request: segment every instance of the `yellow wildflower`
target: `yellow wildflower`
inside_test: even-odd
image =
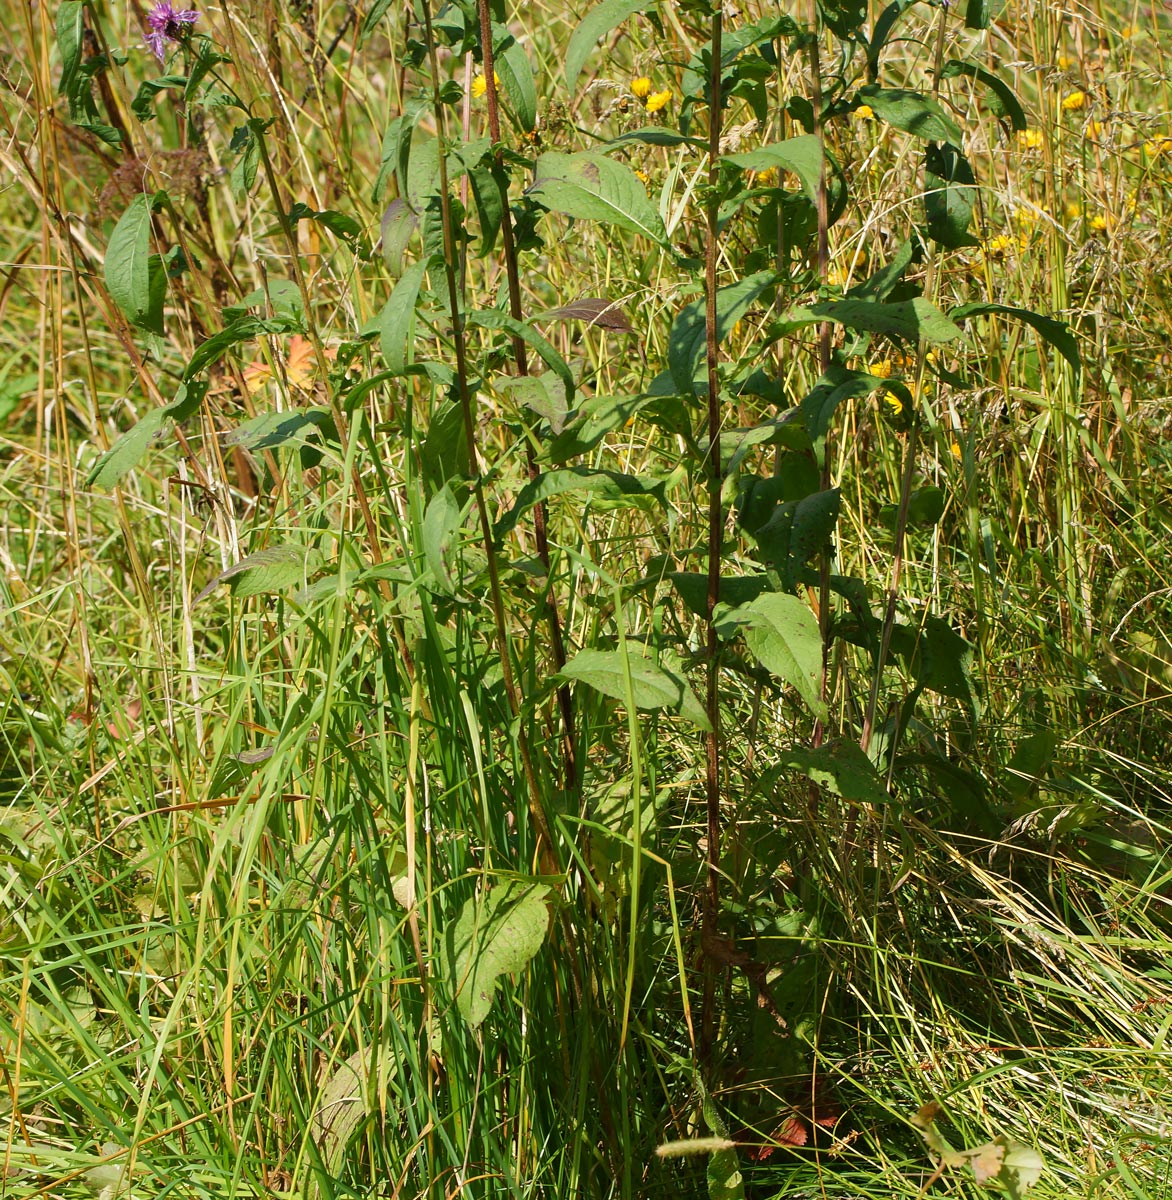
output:
[[[630,90],[635,97],[641,100],[646,100],[651,92],[652,85],[651,81],[648,77],[642,76],[631,81]]]
[[[1064,207],[1064,213],[1067,219],[1072,221],[1080,219],[1083,213],[1083,209],[1081,205],[1074,201],[1068,201]]]
[[[664,108],[672,100],[672,93],[670,89],[665,89],[648,96],[645,102],[646,110],[650,113],[654,113]]]
[[[760,187],[771,188],[778,186],[779,178],[778,168],[774,167],[769,167],[757,172],[754,181],[756,185]]]
[[[887,390],[883,395],[882,400],[889,408],[894,416],[898,416],[902,415],[904,408],[904,404],[901,398],[893,392]]]
[[[1097,138],[1101,136],[1106,130],[1106,124],[1103,120],[1092,119],[1087,124],[1085,131],[1088,137]]]
[[[1089,227],[1093,232],[1100,233],[1109,231],[1111,224],[1111,220],[1109,216],[1104,214],[1096,214],[1089,220]]]
[[[1075,91],[1062,98],[1061,105],[1062,110],[1068,112],[1079,111],[1086,107],[1087,99],[1086,94],[1082,91]]]
[[[1026,150],[1042,148],[1044,140],[1042,131],[1038,129],[1026,129],[1017,132],[1017,141],[1020,148]]]
[[[951,441],[950,448],[950,452],[955,459],[960,460],[963,458],[963,452],[960,444],[955,438]]]
[[[1126,25],[1119,30],[1119,37],[1123,40],[1128,40],[1135,36],[1137,31],[1132,25]]]
[[[852,115],[856,120],[870,120],[874,119],[875,115],[872,107],[866,104],[861,104],[853,110]]]
[[[481,98],[486,94],[487,88],[487,81],[483,73],[479,73],[472,80],[470,89],[472,97],[477,99]],[[500,87],[500,79],[498,73],[494,70],[494,86]]]
[[[1065,54],[1060,54],[1056,60],[1057,67],[1061,70],[1067,70],[1071,65],[1071,60],[1069,56]]]
[[[893,362],[889,359],[872,361],[868,366],[868,372],[872,375],[881,378],[890,378],[893,372]]]
[[[649,183],[649,178],[646,172],[637,169],[633,172],[639,180],[646,185]]]
[[[1014,239],[1008,235],[1002,234],[986,240],[983,248],[987,257],[995,258],[1004,257],[1015,243]]]
[[[1150,159],[1155,159],[1172,150],[1172,138],[1164,137],[1155,138],[1149,139],[1143,143],[1143,152]]]

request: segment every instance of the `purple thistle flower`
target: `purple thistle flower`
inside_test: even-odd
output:
[[[146,36],[146,42],[161,62],[164,60],[164,49],[167,41],[178,41],[186,34],[182,26],[194,23],[200,15],[197,10],[178,10],[167,0],[160,0],[146,17],[151,30]]]

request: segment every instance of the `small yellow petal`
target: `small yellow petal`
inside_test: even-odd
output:
[[[962,448],[957,440],[953,439],[950,445],[950,451],[953,457],[960,461],[963,457],[963,453]]]
[[[904,404],[901,398],[891,391],[886,391],[883,396],[883,401],[889,408],[894,416],[898,416],[902,414],[904,408]]]
[[[633,95],[640,100],[644,100],[649,96],[652,86],[651,80],[648,77],[642,76],[631,81],[630,88]]]
[[[646,102],[646,110],[650,113],[656,112],[664,108],[672,99],[672,93],[670,89],[665,89],[661,91],[654,93],[647,97]]]

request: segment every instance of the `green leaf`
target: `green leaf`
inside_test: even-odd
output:
[[[238,343],[250,340],[265,334],[278,334],[303,331],[299,321],[284,317],[265,319],[249,316],[245,316],[237,319],[204,341],[193,354],[184,371],[183,379],[189,381],[200,372],[223,356],[226,351]]]
[[[848,801],[866,803],[882,809],[890,799],[882,779],[874,765],[858,744],[848,739],[839,739],[815,748],[794,747],[782,757],[781,763],[799,769],[812,780]]]
[[[416,301],[429,265],[429,258],[423,258],[404,270],[395,285],[377,320],[381,353],[390,371],[400,373],[406,368],[408,355],[413,344],[413,335]]]
[[[829,711],[820,697],[822,662],[822,641],[817,621],[808,606],[795,596],[770,591],[735,609],[731,616],[749,625],[745,635],[747,645],[762,666],[795,689],[819,719],[826,720]]]
[[[768,577],[763,574],[743,576],[722,576],[720,580],[719,593],[720,602],[735,607],[745,605],[767,591],[772,590]],[[672,572],[669,577],[687,608],[698,617],[707,619],[707,598],[708,580],[706,574],[697,572]]]
[[[287,544],[262,549],[247,556],[215,576],[195,598],[193,604],[199,603],[223,583],[228,582],[234,595],[241,597],[280,592],[290,587],[303,585],[320,564],[320,552],[301,545]]]
[[[872,83],[858,89],[853,108],[864,102],[871,107],[876,116],[897,128],[929,141],[948,142],[960,147],[963,139],[962,131],[935,100],[918,92],[902,89],[886,89]]]
[[[990,21],[990,5],[989,0],[967,0],[965,12],[965,26],[970,29],[982,30],[988,28]]]
[[[546,455],[551,463],[560,464],[592,450],[608,433],[625,425],[643,408],[651,403],[651,398],[634,396],[594,396],[585,400],[573,416],[546,447]]]
[[[393,276],[398,276],[403,272],[402,261],[403,254],[413,235],[419,227],[419,218],[404,198],[400,197],[392,201],[385,211],[381,223],[384,259]]]
[[[174,421],[184,420],[197,410],[207,392],[207,383],[182,382],[173,400],[166,405],[150,411],[101,455],[87,477],[87,486],[113,487],[136,466],[151,443]]]
[[[706,148],[708,143],[703,139],[691,137],[674,130],[658,126],[651,126],[625,133],[611,140],[607,145],[620,146],[630,142],[667,147],[687,145],[700,149]]]
[[[628,502],[636,504],[653,499],[662,505],[664,501],[664,480],[648,481],[636,476],[584,467],[572,467],[546,472],[523,487],[513,507],[496,525],[494,537],[498,542],[513,530],[522,514],[537,503],[567,492],[588,492],[607,502]]]
[[[530,132],[535,128],[537,115],[537,99],[532,66],[524,48],[514,37],[507,27],[493,23],[495,69],[517,120],[523,131]]]
[[[131,110],[140,121],[146,123],[155,118],[154,100],[161,91],[176,88],[186,89],[188,81],[186,76],[166,75],[153,79],[146,80],[141,83],[131,104]]]
[[[551,152],[541,155],[536,164],[536,181],[526,194],[550,209],[578,219],[595,220],[650,239],[665,248],[669,248],[667,234],[658,210],[650,201],[642,184],[630,168],[601,154],[586,151],[573,154]]]
[[[945,495],[941,488],[933,486],[918,488],[910,494],[908,508],[908,526],[917,529],[929,529],[938,523],[943,515],[945,504]],[[883,505],[879,515],[881,523],[893,533],[896,529],[898,518],[898,506],[894,504]]]
[[[568,365],[552,344],[530,325],[498,310],[490,309],[467,313],[466,318],[467,325],[486,329],[504,331],[524,341],[533,348],[564,385],[567,403],[572,400],[575,389],[575,381]]]
[[[57,9],[56,22],[56,39],[62,66],[62,72],[58,90],[59,94],[71,98],[71,107],[75,96],[75,86],[83,48],[84,30],[83,16],[85,4],[84,0],[62,0]]]
[[[861,36],[867,12],[867,0],[818,0],[818,10],[824,24],[834,32],[840,39],[847,40]]]
[[[709,1200],[745,1200],[744,1182],[735,1146],[720,1145],[709,1154],[706,1173]],[[705,1090],[701,1092],[703,1116],[709,1129],[716,1138],[728,1141],[728,1131],[715,1103]]]
[[[1067,324],[1042,315],[1027,309],[990,302],[977,302],[952,308],[948,316],[957,321],[962,321],[970,317],[997,314],[1013,317],[1031,326],[1043,339],[1054,347],[1070,364],[1077,378],[1081,371],[1081,357],[1076,338]]]
[[[137,465],[153,440],[168,423],[167,408],[163,406],[146,413],[132,428],[121,435],[108,450],[101,455],[87,477],[87,485],[108,488],[114,487]]]
[[[772,168],[788,170],[797,175],[801,183],[802,189],[811,201],[816,201],[824,164],[823,145],[821,138],[815,135],[803,135],[761,147],[752,151],[724,156],[723,160],[739,168],[759,171]]]
[[[922,296],[902,302],[881,302],[852,298],[821,302],[805,307],[796,307],[786,312],[776,331],[784,332],[826,320],[857,329],[914,342],[918,340],[939,344],[964,338],[964,334],[954,322]]]
[[[490,888],[483,896],[471,899],[464,905],[459,917],[445,932],[446,965],[449,984],[455,996],[457,1009],[472,1029],[478,1028],[490,1012],[500,976],[507,974],[517,974],[526,968],[544,942],[549,922],[549,911],[545,898],[550,889],[543,885],[513,880]]]
[[[147,328],[152,316],[151,272],[149,263],[152,198],[139,193],[133,198],[112,232],[104,261],[104,274],[106,286],[111,296],[131,324],[140,328]]]
[[[672,325],[668,353],[671,376],[675,386],[682,395],[696,393],[695,377],[706,356],[706,300],[702,297],[681,309]],[[727,336],[741,317],[761,294],[777,281],[775,271],[759,271],[716,292],[716,340],[719,345]]]
[[[837,408],[848,399],[865,397],[880,388],[887,386],[888,381],[861,371],[849,370],[837,365],[831,365],[800,403],[800,408],[808,434],[815,448],[816,455],[821,459],[826,436]]]
[[[840,509],[840,489],[827,489],[799,499],[778,505],[765,523],[753,532],[762,558],[774,564],[786,589],[791,590],[796,587],[801,569],[809,560],[821,552],[833,535]]]
[[[915,244],[909,238],[898,246],[890,262],[859,284],[851,288],[847,294],[850,298],[884,300],[899,282],[915,257]]]
[[[920,686],[963,702],[979,717],[981,709],[980,700],[971,672],[974,654],[973,647],[942,618],[928,615],[920,627],[897,624],[892,628],[891,647],[894,653],[901,657]]]
[[[454,594],[455,586],[447,566],[447,552],[461,525],[461,510],[450,487],[446,483],[429,501],[424,518],[422,543],[427,564],[440,590],[449,595]]]
[[[942,247],[953,249],[980,244],[968,231],[972,221],[977,195],[975,176],[964,155],[953,145],[932,143],[927,148],[925,162],[925,211],[929,235]]]
[[[607,696],[625,703],[628,699],[627,678],[629,671],[631,691],[637,708],[655,710],[666,707],[678,712],[700,728],[707,730],[710,726],[702,706],[682,676],[666,669],[649,658],[629,650],[625,663],[622,650],[581,650],[559,673],[563,678],[584,683]]]
[[[878,77],[880,55],[901,15],[915,4],[918,0],[892,0],[875,21],[871,38],[866,49],[868,72],[871,79],[875,81]]]
[[[224,435],[224,443],[229,446],[239,446],[251,451],[275,449],[291,444],[304,445],[310,437],[320,438],[323,426],[332,426],[332,420],[327,410],[320,408],[312,408],[265,412],[241,423]]]
[[[992,107],[997,116],[1003,116],[1009,119],[1014,130],[1021,131],[1027,129],[1027,119],[1023,107],[1014,92],[1005,81],[989,69],[972,62],[961,60],[951,60],[942,67],[939,78],[944,80],[960,76],[967,76],[981,82],[993,95]]]
[[[565,64],[564,79],[567,92],[573,97],[580,71],[599,40],[631,15],[646,8],[650,0],[604,0],[588,13],[577,26],[571,36],[565,52]]]

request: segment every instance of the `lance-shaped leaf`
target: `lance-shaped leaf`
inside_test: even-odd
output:
[[[601,154],[590,152],[571,154],[549,152],[541,156],[536,165],[536,181],[526,194],[550,209],[578,219],[601,221],[625,231],[644,236],[665,247],[669,246],[666,230],[658,210],[649,199],[641,182],[630,168]]]
[[[803,135],[761,147],[752,151],[724,156],[723,160],[743,169],[758,171],[769,169],[789,170],[798,176],[803,190],[812,202],[816,200],[824,163],[822,140],[815,135]]]
[[[104,276],[107,289],[121,311],[134,326],[161,333],[163,291],[165,287],[165,278],[159,265],[153,273],[151,268],[150,237],[152,198],[140,193],[133,198],[112,232],[104,261]]]
[[[670,334],[668,355],[672,381],[681,394],[693,394],[696,390],[695,380],[706,353],[706,300],[702,297],[685,306],[677,315]],[[716,293],[716,340],[719,345],[759,296],[776,282],[776,273],[767,270],[754,273]]]
[[[879,118],[899,129],[929,141],[948,142],[960,147],[963,139],[962,131],[934,99],[918,92],[904,89],[891,89],[869,84],[857,90],[855,104],[867,104]]]
[[[532,66],[524,48],[515,38],[507,27],[493,23],[495,69],[503,90],[522,129],[527,132],[536,128],[537,99]]]
[[[552,344],[527,322],[518,320],[500,310],[490,309],[467,313],[466,320],[468,325],[493,330],[504,331],[522,340],[535,350],[565,387],[567,403],[572,400],[575,388],[575,382],[569,366]]]
[[[804,326],[826,320],[853,328],[913,342],[919,340],[939,344],[965,338],[962,330],[948,317],[922,296],[911,300],[888,303],[850,298],[836,301],[824,301],[808,306],[790,308],[770,332],[777,337]],[[961,310],[953,310],[954,316]]]
[[[548,929],[549,915],[546,899],[549,889],[544,885],[514,880],[495,886],[465,904],[459,917],[445,932],[446,970],[448,982],[455,996],[457,1009],[471,1028],[478,1028],[490,1012],[500,976],[524,971],[543,943]]]
[[[678,712],[704,731],[711,728],[703,708],[683,677],[629,648],[625,656],[621,650],[583,650],[567,663],[560,674],[564,678],[585,683],[605,695],[624,702],[628,700],[628,675],[630,682],[630,694],[637,708],[649,710],[667,708]]]
[[[927,149],[925,161],[925,211],[929,235],[942,246],[953,249],[980,244],[968,231],[972,220],[977,197],[976,180],[970,165],[962,153],[954,145],[932,143]]]
[[[992,302],[977,302],[955,307],[948,313],[951,320],[962,321],[970,317],[999,314],[1012,317],[1029,325],[1046,341],[1050,344],[1069,362],[1077,377],[1081,370],[1081,358],[1076,338],[1067,324],[1026,309]]]
[[[566,492],[587,492],[604,501],[632,503],[638,506],[650,500],[663,504],[665,482],[661,479],[646,480],[636,476],[584,467],[573,467],[546,472],[525,486],[518,495],[513,507],[496,526],[494,536],[498,542],[512,531],[523,513],[537,503]]]
[[[566,48],[564,78],[567,91],[573,95],[582,68],[600,38],[604,36],[630,16],[646,7],[651,0],[604,0],[589,11],[575,29]]]
[[[762,666],[783,681],[793,686],[817,717],[824,720],[828,710],[820,695],[822,660],[822,641],[817,621],[808,606],[793,595],[769,592],[729,612],[728,619],[747,625],[745,636],[749,648]]]
[[[1007,118],[1016,132],[1027,129],[1027,120],[1023,107],[1014,92],[1004,80],[987,68],[966,60],[950,60],[941,70],[939,78],[943,80],[960,76],[967,76],[981,82],[992,93],[991,108],[997,116]]]
[[[838,739],[814,748],[794,747],[780,760],[783,764],[799,770],[812,780],[848,801],[860,802],[882,807],[890,799],[881,777],[873,764],[857,743],[846,739]]]
[[[120,436],[112,446],[100,456],[87,477],[87,485],[109,488],[119,483],[138,463],[152,442],[163,435],[173,422],[184,420],[197,409],[207,391],[207,383],[189,381],[180,385],[173,400],[168,404],[148,412],[129,430]]]
[[[425,257],[403,271],[377,319],[381,352],[389,370],[394,373],[402,373],[407,365],[407,359],[412,343],[412,333],[414,326],[416,301],[430,262]]]
[[[223,583],[228,582],[234,595],[241,597],[280,592],[290,587],[304,584],[309,576],[317,570],[321,560],[319,551],[301,545],[287,544],[262,549],[247,556],[216,575],[195,598],[194,604],[199,603]]]

